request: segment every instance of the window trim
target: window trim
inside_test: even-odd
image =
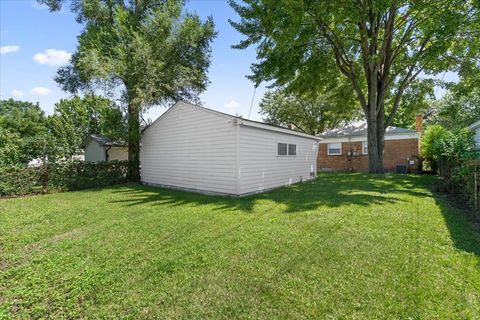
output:
[[[334,142],[330,143],[327,143],[327,155],[336,156],[341,156],[342,154],[342,143],[340,142]],[[339,153],[331,153],[330,150],[330,145],[333,144],[338,144],[340,146],[339,149],[340,150]],[[337,149],[336,147],[335,149]]]
[[[287,146],[287,155],[290,156],[296,156],[297,154],[297,144],[292,143],[288,143]],[[295,146],[295,154],[290,154],[290,146]]]
[[[282,142],[278,142],[277,140],[277,156],[280,157],[284,157],[288,156],[288,143]],[[282,144],[286,145],[285,154],[279,154],[279,145]]]
[[[368,141],[362,141],[362,155],[368,155]],[[365,152],[365,144],[367,144],[367,152]]]
[[[286,142],[276,141],[277,145],[277,152],[276,156],[279,157],[296,157],[297,155],[298,149],[298,145],[295,143],[290,143]],[[286,146],[286,154],[279,154],[279,144],[285,144]],[[295,155],[289,154],[289,149],[291,145],[294,145],[295,147]]]

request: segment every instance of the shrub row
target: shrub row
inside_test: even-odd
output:
[[[439,125],[433,125],[426,130],[422,139],[422,152],[430,167],[434,170],[438,172],[441,178],[439,188],[443,191],[451,193],[473,204],[475,197],[475,171],[479,175],[479,152],[474,150],[474,144],[473,133],[467,129],[457,130],[450,131]]]
[[[52,163],[33,168],[15,166],[11,167],[0,167],[0,196],[18,196],[56,191],[78,190],[115,184],[122,183],[127,181],[126,175],[128,166],[128,161],[111,161],[107,162],[91,163],[80,161],[70,161],[57,164]]]

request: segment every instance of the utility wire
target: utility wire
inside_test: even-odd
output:
[[[249,120],[250,119],[251,111],[252,109],[255,96],[256,90],[258,86],[259,85],[255,85],[254,88],[254,89],[251,102],[249,111],[248,116],[247,120],[248,119]]]

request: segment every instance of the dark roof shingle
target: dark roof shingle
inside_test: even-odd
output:
[[[126,143],[123,141],[118,140],[114,140],[114,139],[109,137],[97,134],[91,134],[85,138],[81,143],[81,147],[85,147],[91,139],[97,141],[100,145],[105,146],[125,147]]]

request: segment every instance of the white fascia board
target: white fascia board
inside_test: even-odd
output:
[[[264,124],[243,119],[239,119],[240,125],[247,126],[263,130],[265,130],[277,132],[290,135],[298,136],[318,141],[323,140],[322,138],[310,135],[300,132],[273,126],[266,124]]]

